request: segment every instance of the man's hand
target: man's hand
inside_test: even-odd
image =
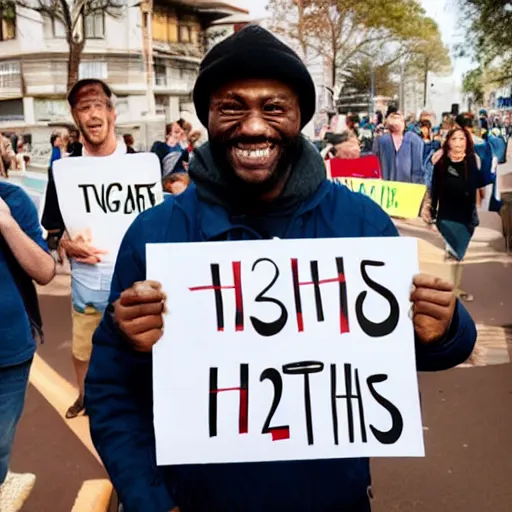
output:
[[[124,291],[114,305],[116,322],[121,330],[130,341],[135,350],[141,352],[151,352],[153,346],[161,338],[163,331],[163,314],[165,310],[165,295],[162,290],[160,283],[153,281],[136,282],[132,287]]]
[[[414,289],[411,294],[410,300],[413,302],[413,321],[415,332],[420,342],[424,344],[430,344],[438,342],[445,336],[449,329],[454,315],[456,304],[456,298],[453,285],[436,277],[424,274],[420,274],[415,277],[413,281]]]
[[[66,239],[61,240],[59,248],[66,252],[68,257],[73,258],[78,262],[94,265],[101,261],[101,255],[106,254],[106,252],[98,249],[90,245],[89,241],[82,236],[79,236],[72,240]]]
[[[433,153],[431,160],[432,164],[435,165],[440,161],[442,157],[444,152],[443,149],[439,149]]]

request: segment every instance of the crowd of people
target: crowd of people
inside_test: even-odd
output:
[[[0,177],[8,178],[9,171],[18,171],[25,172],[30,160],[30,155],[26,148],[26,143],[24,139],[13,132],[13,133],[4,132],[0,134]]]
[[[58,252],[71,260],[72,334],[72,357],[77,379],[78,396],[67,412],[67,418],[88,414],[93,442],[115,487],[125,512],[281,511],[285,510],[370,512],[371,506],[371,478],[368,458],[165,467],[156,465],[152,402],[152,348],[162,336],[165,295],[158,282],[146,281],[145,244],[232,241],[284,238],[325,238],[396,237],[399,233],[389,216],[373,201],[327,179],[325,161],[318,149],[300,133],[315,113],[315,86],[307,69],[295,52],[261,27],[248,26],[215,46],[203,59],[193,95],[198,118],[208,131],[208,142],[198,145],[198,134],[182,119],[167,126],[164,139],[151,147],[160,160],[164,188],[170,193],[163,202],[139,215],[126,234],[115,265],[102,261],[102,250],[82,236],[72,239],[66,231],[50,171],[44,223]],[[0,180],[0,280],[2,284],[0,320],[0,511],[15,510],[13,502],[29,492],[34,479],[8,472],[13,438],[23,407],[29,369],[42,328],[32,279],[44,285],[54,277],[55,264],[48,252],[35,207],[22,189]],[[475,324],[456,295],[452,284],[422,273],[414,278],[411,296],[417,368],[422,371],[442,371],[466,361],[476,342]],[[62,157],[85,155],[93,159],[134,152],[133,137],[118,138],[115,131],[116,114],[112,91],[104,81],[88,79],[77,82],[68,93],[68,103],[78,131],[66,135],[54,134],[50,164]],[[444,220],[472,224],[479,170],[471,135],[465,126],[457,125],[448,131],[441,149],[432,148],[437,159],[432,172],[432,214]],[[402,115],[395,111],[388,114],[372,147],[380,159],[384,178],[424,184],[424,141],[412,130],[406,131]],[[361,150],[355,122],[348,133],[331,142],[337,154],[353,157]],[[447,202],[455,195],[465,200],[456,220]],[[420,120],[419,130],[424,139],[432,136],[428,125]]]
[[[345,129],[339,132],[325,131],[318,147],[325,159],[355,159],[372,154],[378,156],[382,179],[393,181],[425,185],[427,189],[421,216],[426,223],[439,231],[446,242],[446,259],[456,261],[454,281],[458,289],[461,280],[463,260],[474,232],[479,223],[478,209],[488,192],[488,210],[500,212],[501,203],[495,192],[497,163],[505,163],[506,149],[511,131],[512,121],[509,113],[503,116],[497,113],[489,116],[485,110],[481,110],[478,117],[469,111],[457,115],[445,114],[440,124],[436,126],[434,113],[427,111],[421,112],[417,120],[412,115],[407,118],[394,106],[390,106],[385,116],[378,111],[372,120],[368,117],[359,120],[359,116],[351,114],[347,116]],[[459,295],[466,300],[472,300],[473,296],[459,289]],[[485,192],[491,184],[492,190]]]

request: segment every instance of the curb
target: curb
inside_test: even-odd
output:
[[[46,400],[57,412],[69,428],[98,462],[103,464],[94,447],[90,435],[88,418],[84,416],[76,418],[71,422],[65,419],[65,413],[69,404],[76,398],[76,389],[40,357],[37,353],[31,368],[30,382]],[[84,481],[78,494],[71,512],[108,512],[113,491],[113,487],[108,478]]]
[[[78,494],[72,509],[71,512],[107,512],[109,507],[113,489],[113,487],[110,481],[106,479],[99,480],[89,480],[84,482]]]

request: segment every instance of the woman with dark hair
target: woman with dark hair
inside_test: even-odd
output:
[[[449,131],[442,149],[444,153],[434,167],[431,189],[431,217],[447,244],[447,258],[456,260],[454,267],[454,285],[458,291],[462,275],[462,262],[476,227],[479,223],[476,204],[476,191],[483,186],[479,169],[479,160],[475,152],[473,141],[470,133],[465,128],[457,127]],[[469,295],[461,293],[461,297],[470,301]]]

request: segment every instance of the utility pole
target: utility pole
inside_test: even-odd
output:
[[[400,78],[399,99],[399,107],[400,111],[404,112],[405,106],[405,63],[402,59],[400,66]]]
[[[156,107],[153,87],[154,77],[153,41],[152,34],[152,22],[153,0],[143,0],[140,5],[141,6],[142,24],[143,50],[143,55],[146,78],[146,92],[148,113],[148,117],[152,118],[156,116]]]
[[[374,105],[375,91],[376,71],[375,67],[372,63],[371,68],[371,78],[370,91],[369,112],[370,120],[374,113]]]
[[[424,79],[423,104],[424,102],[423,108],[427,108],[428,98],[428,88],[429,68],[429,62],[428,58],[425,58],[424,71]]]

